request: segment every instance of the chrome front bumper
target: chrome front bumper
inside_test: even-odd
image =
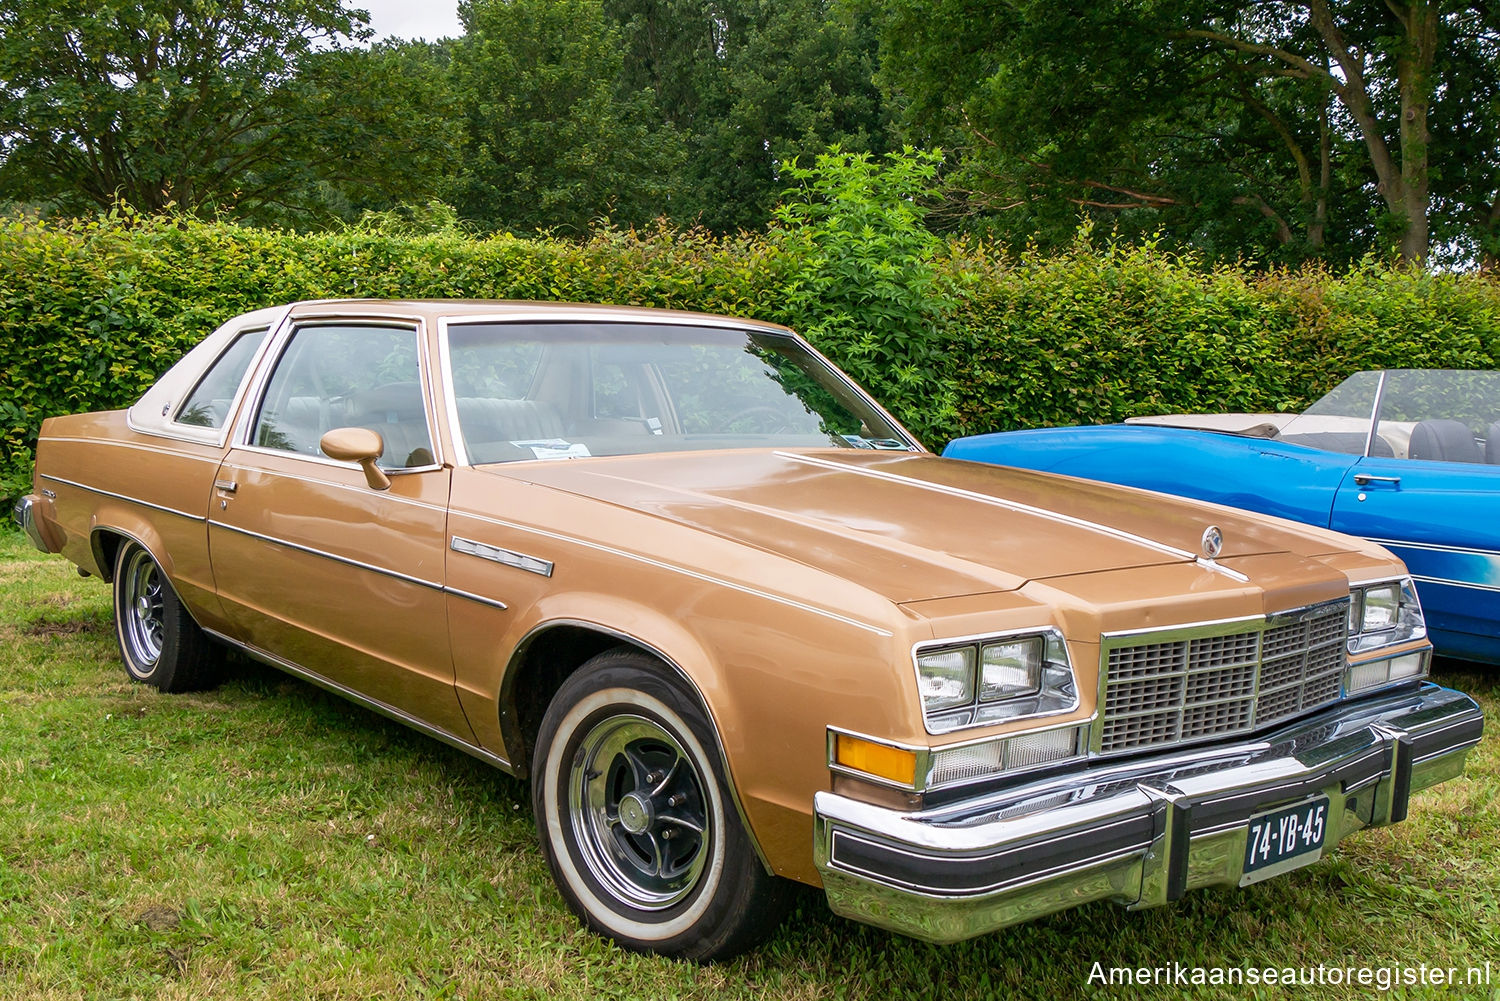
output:
[[[27,495],[20,498],[15,504],[13,510],[13,519],[17,527],[27,535],[34,547],[43,552],[52,552],[37,521],[35,510],[40,501],[33,495]]]
[[[1484,716],[1470,697],[1429,683],[1340,705],[1255,739],[1124,763],[1103,764],[920,812],[901,812],[822,791],[816,796],[815,855],[831,908],[842,915],[933,942],[953,942],[1102,898],[1140,909],[1177,900],[1188,890],[1213,885],[1242,885],[1276,873],[1266,869],[1245,880],[1243,870],[1249,817],[1321,795],[1330,799],[1324,853],[1353,831],[1404,820],[1410,793],[1460,775],[1467,753],[1480,740]]]

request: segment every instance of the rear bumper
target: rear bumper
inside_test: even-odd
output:
[[[1243,877],[1248,819],[1259,812],[1322,795],[1330,799],[1324,853],[1353,831],[1405,819],[1409,794],[1461,774],[1465,757],[1482,735],[1483,715],[1473,700],[1459,692],[1426,683],[1337,706],[1255,740],[1125,763],[1101,765],[926,811],[904,813],[825,792],[816,795],[815,855],[831,908],[840,914],[929,941],[952,942],[1103,898],[1139,909],[1174,901],[1190,889],[1213,885],[1241,885],[1276,873],[1278,866]]]
[[[34,546],[42,552],[55,552],[56,550],[50,547],[38,517],[38,509],[46,502],[34,495],[25,495],[17,501],[13,509],[13,519],[17,527],[26,534]]]

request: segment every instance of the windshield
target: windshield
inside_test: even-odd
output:
[[[448,329],[448,362],[460,434],[471,463],[482,463],[741,447],[839,447],[906,451],[916,447],[909,437],[886,418],[845,378],[791,336],[734,329],[667,324],[566,322],[562,323],[454,323]]]
[[[1278,439],[1333,451],[1385,457],[1500,464],[1500,372],[1471,370],[1416,370],[1354,373],[1282,429]]]
[[[1356,372],[1283,427],[1277,437],[1282,441],[1330,451],[1361,455],[1366,453],[1382,372]]]

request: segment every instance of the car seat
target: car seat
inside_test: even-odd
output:
[[[1478,446],[1472,433],[1465,423],[1454,420],[1426,420],[1416,424],[1412,431],[1408,455],[1412,459],[1475,463],[1482,461]]]

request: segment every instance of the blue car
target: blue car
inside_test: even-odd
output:
[[[1270,514],[1367,538],[1388,547],[1406,562],[1417,583],[1431,638],[1439,654],[1500,665],[1500,371],[1388,370],[1355,373],[1301,414],[1175,415],[1135,418],[1117,425],[1039,429],[973,436],[952,441],[945,456],[1071,475],[1191,497]]]

